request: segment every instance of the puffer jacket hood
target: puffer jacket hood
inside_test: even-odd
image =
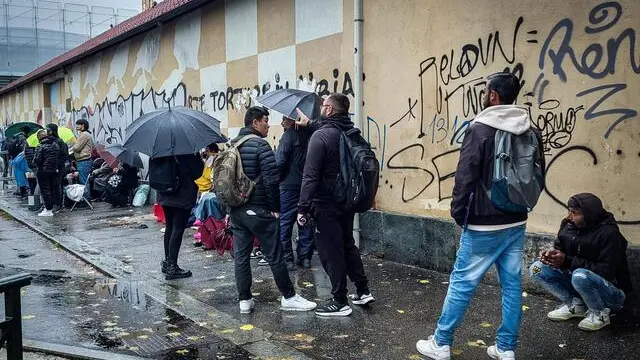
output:
[[[320,121],[322,125],[329,125],[337,127],[342,131],[345,132],[351,129],[355,126],[354,124],[348,115],[335,115],[337,116],[325,117],[320,117]]]
[[[514,105],[495,105],[485,109],[475,117],[475,122],[484,124],[496,129],[506,131],[515,135],[521,135],[530,129],[531,125],[529,118],[528,112],[522,107]]]
[[[602,202],[596,195],[589,193],[582,193],[574,195],[570,198],[567,204],[569,208],[578,209],[583,213],[585,222],[585,228],[591,228],[604,223],[617,226],[613,215],[605,210]]]

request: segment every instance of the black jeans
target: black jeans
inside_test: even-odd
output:
[[[62,208],[63,202],[63,195],[64,197],[62,186],[63,170],[58,170],[60,171],[56,174],[54,188],[54,205],[58,206],[58,207]]]
[[[54,172],[37,171],[37,181],[39,185],[41,194],[44,201],[45,207],[48,210],[52,210],[55,203],[55,197],[57,192],[56,187],[57,180],[58,174]]]
[[[164,236],[164,242],[165,258],[169,264],[177,264],[177,261],[184,233],[190,213],[190,210],[181,208],[166,206],[162,206],[163,211],[165,216],[166,224]]]
[[[359,249],[355,246],[355,241],[353,237],[353,228],[354,214],[344,214],[330,207],[315,208],[314,215],[317,230],[316,237],[316,245],[320,260],[331,281],[333,298],[341,304],[347,304],[347,274],[356,287],[357,293],[361,295],[369,293],[368,282],[364,269]]]
[[[252,298],[251,290],[252,278],[250,263],[250,256],[253,246],[253,236],[257,237],[260,242],[261,248],[271,268],[277,286],[285,298],[290,298],[296,294],[284,261],[283,252],[279,239],[279,220],[272,215],[270,211],[262,207],[249,205],[245,205],[231,210],[230,215],[231,227],[234,237],[235,278],[240,300],[247,300]]]

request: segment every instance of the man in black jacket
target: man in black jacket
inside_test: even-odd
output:
[[[254,236],[259,240],[264,254],[271,268],[276,284],[283,295],[281,302],[281,309],[291,311],[309,311],[315,309],[317,305],[296,294],[283,257],[283,250],[279,240],[279,217],[280,209],[279,186],[279,175],[274,153],[269,143],[264,139],[268,134],[269,127],[268,120],[269,113],[264,107],[250,107],[245,116],[245,127],[240,130],[238,137],[232,140],[232,145],[248,136],[248,140],[241,144],[238,149],[245,175],[256,183],[248,202],[240,207],[230,209],[229,213],[234,240],[235,277],[239,295],[240,313],[250,313],[254,306],[251,290],[252,279],[250,264],[250,256]]]
[[[296,129],[295,120],[283,116],[281,124],[285,130],[279,142],[276,154],[276,160],[279,166],[280,178],[280,198],[281,206],[280,229],[280,240],[283,246],[285,261],[289,270],[295,269],[291,237],[294,224],[296,222],[297,206],[299,200],[302,177],[310,134],[309,129]],[[309,268],[313,252],[312,244],[313,240],[313,228],[298,226],[297,261],[298,265],[305,268]]]
[[[610,311],[617,311],[623,307],[626,293],[631,292],[631,284],[626,254],[627,242],[619,230],[613,215],[605,210],[601,201],[597,196],[589,193],[581,193],[571,197],[568,202],[569,214],[561,223],[557,238],[554,244],[554,249],[541,252],[540,259],[530,266],[530,276],[542,285],[551,293],[562,301],[562,305],[547,314],[548,318],[555,321],[562,321],[577,317],[584,318],[577,327],[586,331],[596,331],[610,324]]]
[[[484,100],[484,110],[476,116],[474,121],[467,130],[462,144],[456,172],[451,205],[451,214],[457,224],[463,228],[459,249],[441,315],[434,335],[427,340],[417,341],[416,348],[422,354],[433,359],[449,359],[454,331],[461,322],[478,284],[492,265],[496,264],[502,290],[502,323],[497,332],[496,344],[488,347],[487,352],[490,357],[496,359],[514,359],[522,312],[521,271],[527,212],[505,212],[494,207],[487,189],[491,189],[495,156],[495,136],[498,129],[517,136],[527,132],[532,128],[527,110],[514,104],[520,89],[519,79],[510,73],[502,72],[488,77]],[[540,135],[537,131],[540,155],[542,151]],[[543,163],[530,165],[537,166],[545,167]]]
[[[70,165],[69,156],[69,152],[67,144],[58,136],[58,125],[51,123],[46,125],[47,136],[54,140],[59,147],[60,148],[58,164],[58,175],[56,179],[56,183],[54,189],[54,213],[58,212],[62,208],[64,196],[62,186],[62,177],[64,176],[66,167]]]
[[[36,151],[34,159],[34,163],[37,169],[36,174],[39,187],[46,207],[37,216],[46,217],[54,216],[52,210],[55,203],[54,197],[56,193],[55,187],[57,182],[59,168],[58,164],[60,156],[60,148],[53,138],[47,136],[45,130],[40,130],[37,135],[40,144]]]
[[[333,192],[340,167],[339,145],[341,133],[355,127],[348,115],[350,103],[346,95],[336,93],[330,95],[324,100],[321,110],[320,128],[313,133],[309,142],[298,207],[298,225],[305,226],[303,219],[313,218],[317,227],[316,244],[321,262],[331,281],[333,298],[323,306],[316,309],[316,314],[323,317],[348,316],[352,311],[347,299],[347,275],[355,284],[358,293],[349,296],[355,305],[365,305],[375,300],[369,291],[368,283],[359,250],[355,245],[353,230],[354,213],[345,213],[337,203]]]

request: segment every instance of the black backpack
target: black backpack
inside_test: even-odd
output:
[[[173,156],[169,156],[167,157],[162,157],[151,159],[149,163],[149,170],[148,174],[149,180],[149,186],[159,193],[168,194],[176,193],[179,186],[179,179],[177,159]]]
[[[337,176],[336,186],[334,188],[334,195],[344,211],[348,212],[359,213],[365,212],[372,207],[378,189],[380,166],[375,154],[371,149],[370,145],[361,135],[360,129],[353,128],[349,130],[341,132],[339,145],[340,161],[340,171]]]

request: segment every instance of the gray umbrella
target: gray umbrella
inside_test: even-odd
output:
[[[293,119],[298,117],[296,110],[297,107],[306,115],[312,119],[317,118],[320,114],[320,107],[323,101],[316,93],[293,89],[280,89],[268,93],[257,98],[256,101],[265,106]]]
[[[176,108],[161,109],[144,114],[125,129],[126,137],[124,144],[125,148],[149,155],[151,159],[155,158],[178,155],[194,154],[211,143],[220,143],[228,141],[220,130],[220,121],[205,113],[183,107],[174,107]]]
[[[138,151],[128,149],[124,148],[122,144],[110,144],[105,147],[106,151],[110,153],[122,162],[133,167],[140,168],[144,168],[143,162],[139,155]]]

